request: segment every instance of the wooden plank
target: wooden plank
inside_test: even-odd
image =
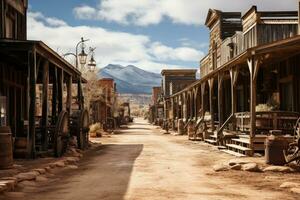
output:
[[[42,129],[42,145],[43,150],[47,150],[48,148],[48,139],[49,141],[48,134],[48,106],[49,108],[48,97],[49,79],[49,64],[48,60],[46,60],[44,61],[43,70],[43,82],[42,101],[42,117],[41,121]]]
[[[61,70],[59,70],[58,77],[58,115],[63,109],[63,89],[64,79],[63,81],[64,77],[64,72],[61,68]]]
[[[28,61],[29,81],[29,95],[30,99],[29,104],[29,130],[27,139],[28,143],[28,157],[33,158],[35,158],[35,152],[36,154],[35,147],[35,114],[36,108],[35,110],[36,104],[36,56],[36,52],[34,48],[33,50],[28,53]]]
[[[52,81],[53,79],[52,94],[52,124],[55,124],[57,119],[58,114],[57,113],[57,100],[58,92],[58,88],[57,79],[58,81],[57,73],[57,69],[58,68],[54,67],[53,73],[53,77]]]
[[[70,115],[71,115],[72,109],[72,76],[70,76],[68,77],[67,88],[67,104],[66,108],[67,106],[67,110],[69,114]]]
[[[249,139],[239,138],[233,138],[235,139],[230,139],[233,141],[245,144],[250,144],[250,143]]]
[[[234,149],[240,150],[245,152],[248,151],[252,151],[252,149],[238,145],[234,144],[226,144],[226,146]]]
[[[247,155],[242,154],[229,150],[219,150],[225,153],[233,155],[237,157],[244,157]]]

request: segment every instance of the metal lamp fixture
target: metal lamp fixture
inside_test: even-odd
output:
[[[95,71],[96,66],[96,62],[94,58],[94,50],[97,48],[90,48],[91,56],[91,58],[88,64],[89,71],[93,72],[94,71]]]

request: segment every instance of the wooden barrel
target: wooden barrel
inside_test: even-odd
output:
[[[265,154],[266,162],[267,164],[278,165],[282,165],[286,164],[283,151],[288,149],[288,141],[286,138],[278,136],[271,135],[266,138],[265,147]]]
[[[0,127],[0,169],[8,169],[13,167],[13,157],[12,140],[12,136],[10,127]]]

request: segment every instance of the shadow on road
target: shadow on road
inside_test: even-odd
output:
[[[95,151],[92,151],[86,154],[79,164],[79,169],[72,171],[69,170],[58,174],[56,178],[59,180],[49,184],[34,193],[28,193],[27,198],[25,199],[36,200],[38,199],[49,200],[57,199],[62,200],[82,200],[86,199],[89,200],[100,199],[121,200],[123,199],[128,187],[135,160],[139,156],[143,149],[143,145],[141,144],[124,145],[108,144],[109,145],[104,145]]]

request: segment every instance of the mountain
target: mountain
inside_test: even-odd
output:
[[[152,87],[161,85],[161,75],[156,73],[149,72],[132,65],[125,66],[110,64],[100,70],[98,74],[99,78],[110,78],[114,79],[117,85],[117,91],[122,94],[151,94],[152,92]]]

